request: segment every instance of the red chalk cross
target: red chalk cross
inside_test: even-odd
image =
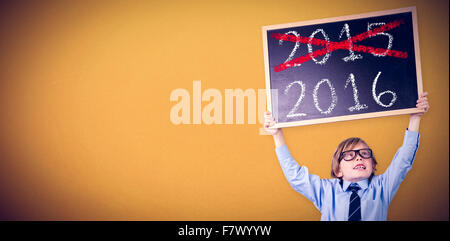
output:
[[[320,49],[306,55],[294,59],[279,65],[275,66],[274,70],[277,72],[290,68],[322,55],[332,52],[339,49],[348,50],[352,50],[358,52],[371,53],[400,58],[408,58],[407,52],[386,49],[352,44],[374,36],[380,33],[396,28],[405,22],[401,19],[383,25],[372,30],[369,30],[344,41],[336,42],[313,38],[276,33],[271,34],[271,37],[280,40],[293,42],[297,42],[314,45],[325,46],[325,48]]]

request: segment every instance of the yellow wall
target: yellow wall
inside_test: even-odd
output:
[[[177,88],[192,89],[192,80],[202,80],[202,89],[215,88],[223,92],[225,88],[263,89],[265,84],[261,26],[339,16],[412,6],[417,6],[424,90],[429,92],[431,109],[422,119],[420,147],[413,168],[402,184],[390,207],[389,220],[449,220],[449,96],[448,1],[355,0],[275,1],[228,1],[31,1],[27,3],[0,3],[0,219],[65,220],[120,219],[135,220],[320,220],[320,214],[308,200],[293,190],[286,181],[276,158],[272,137],[259,135],[260,124],[228,125],[175,125],[170,122],[170,92]],[[298,162],[309,167],[311,172],[325,178],[330,178],[330,158],[338,143],[349,136],[361,136],[373,148],[379,162],[378,173],[384,172],[402,141],[408,122],[407,115],[289,128],[284,131],[291,152]]]

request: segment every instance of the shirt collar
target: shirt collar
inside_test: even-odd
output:
[[[369,180],[367,179],[363,179],[365,180],[362,180],[358,182],[356,182],[362,190],[364,190],[368,188],[368,184]],[[346,191],[350,184],[354,182],[349,182],[345,180],[343,180],[343,186],[342,186],[344,191]]]

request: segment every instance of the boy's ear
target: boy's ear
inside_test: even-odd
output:
[[[337,172],[335,173],[338,178],[342,178],[343,176],[343,174],[340,168],[339,168]]]

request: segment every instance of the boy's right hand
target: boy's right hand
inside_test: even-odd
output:
[[[271,112],[270,111],[266,111],[264,114],[264,120],[265,118],[264,127],[266,132],[272,135],[275,135],[281,132],[281,128],[268,128],[274,125],[275,123],[274,119]]]

